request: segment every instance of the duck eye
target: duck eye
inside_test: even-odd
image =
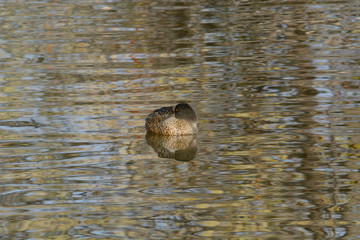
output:
[[[177,108],[175,110],[177,113],[179,109]]]

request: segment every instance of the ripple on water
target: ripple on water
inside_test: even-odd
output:
[[[322,239],[333,238],[358,239],[358,210],[359,122],[359,84],[357,3],[318,1],[296,3],[273,1],[153,2],[75,2],[62,1],[49,4],[41,2],[19,2],[15,5],[2,3],[2,34],[0,38],[0,57],[2,64],[0,71],[0,213],[2,224],[0,235],[7,239],[43,238],[172,239],[212,238],[221,239],[241,238],[252,239]],[[149,139],[145,135],[144,118],[155,109],[176,104],[181,101],[191,102],[199,116],[199,137],[180,141],[176,138]]]

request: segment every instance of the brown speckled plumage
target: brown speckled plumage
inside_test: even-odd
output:
[[[175,106],[165,107],[156,110],[147,117],[145,121],[145,127],[147,132],[155,134],[164,135],[186,135],[197,134],[197,118],[196,114],[192,108],[188,104],[182,103]]]

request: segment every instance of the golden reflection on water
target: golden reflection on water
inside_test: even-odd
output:
[[[2,2],[0,48],[0,165],[0,235],[5,239],[94,239],[187,239],[200,238],[233,239],[359,239],[359,150],[360,130],[358,47],[358,4],[326,1],[306,2],[273,1],[259,2],[234,1],[178,2],[29,2],[18,1],[16,5]],[[199,136],[161,137],[145,135],[144,120],[152,109],[175,104],[181,101],[191,102],[199,114]]]

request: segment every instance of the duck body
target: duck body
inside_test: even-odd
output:
[[[193,135],[198,133],[197,122],[197,116],[195,112],[188,103],[180,103],[175,106],[165,107],[157,109],[146,118],[145,123],[145,127],[148,133],[160,135]]]

